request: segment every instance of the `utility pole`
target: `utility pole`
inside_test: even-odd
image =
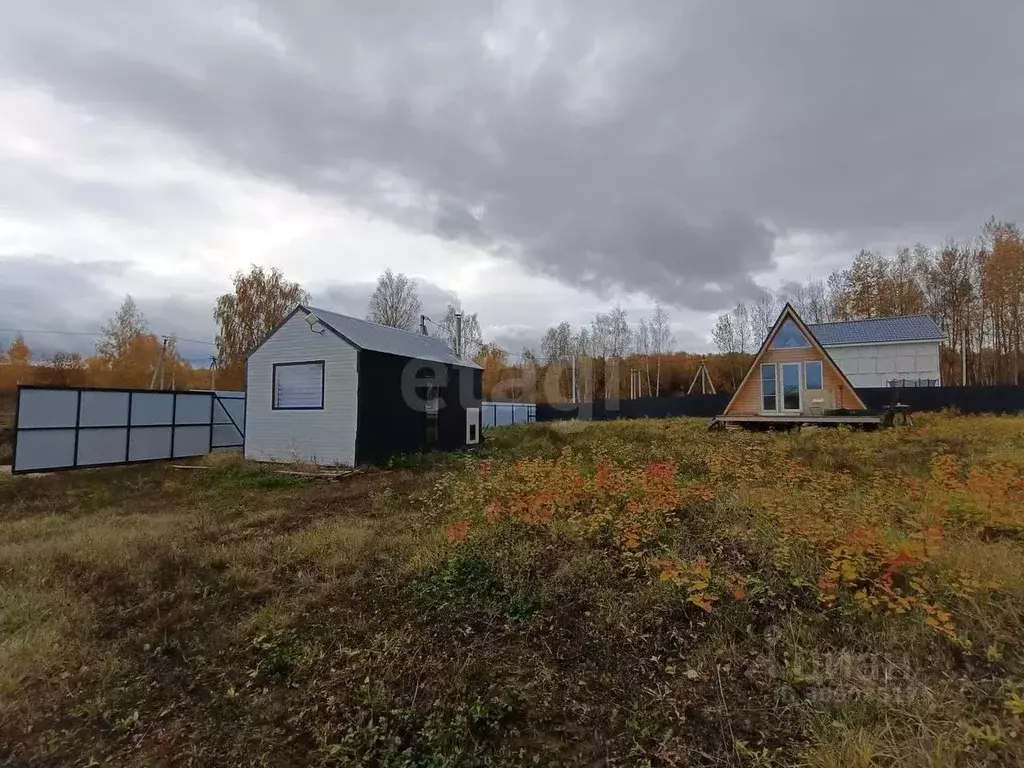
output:
[[[210,381],[211,391],[216,391],[216,368],[217,358],[214,356],[210,356]]]
[[[164,336],[162,341],[161,354],[159,363],[160,381],[160,389],[164,390],[164,360],[169,337]]]
[[[574,354],[571,360],[571,402],[576,403],[577,401],[576,367],[576,357]]]
[[[425,336],[428,335],[426,324],[427,316],[424,314],[420,314],[420,333]]]
[[[152,390],[155,388],[158,377],[160,382],[160,390],[164,388],[163,370],[164,362],[164,357],[166,350],[168,341],[168,337],[164,336],[162,343],[160,355],[156,368],[154,370],[149,389]]]

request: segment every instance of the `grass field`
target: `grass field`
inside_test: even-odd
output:
[[[279,474],[219,455],[205,471],[152,466],[0,480],[0,755],[20,764],[101,764],[532,765],[943,766],[1024,764],[1024,418],[925,416],[917,428],[865,433],[815,430],[792,434],[708,433],[700,420],[518,426],[495,431],[473,456],[434,456],[332,482]]]

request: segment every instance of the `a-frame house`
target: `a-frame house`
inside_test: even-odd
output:
[[[787,303],[762,344],[751,366],[718,422],[752,423],[777,422],[785,423],[830,422],[877,424],[880,417],[859,413],[839,415],[831,413],[837,410],[864,411],[866,407],[849,380],[818,341],[791,305]]]

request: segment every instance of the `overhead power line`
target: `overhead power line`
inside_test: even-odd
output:
[[[0,328],[0,332],[7,332],[23,334],[67,335],[100,337],[104,334],[100,333],[67,331],[53,331],[13,328]]]
[[[97,338],[103,337],[105,334],[101,332],[65,331],[14,328],[0,328],[0,333],[32,334],[45,335],[82,336]],[[216,346],[215,342],[182,337],[171,333],[167,334],[155,333],[153,335],[160,337],[174,338],[176,341],[200,344],[212,346]]]

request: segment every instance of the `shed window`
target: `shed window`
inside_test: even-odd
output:
[[[297,363],[284,363],[273,365],[273,410],[322,410],[324,402],[324,361],[313,361]]]
[[[798,328],[791,318],[787,318],[774,339],[771,344],[771,349],[807,348],[811,346],[808,340]]]
[[[762,403],[761,410],[768,411],[773,411],[777,410],[776,364],[761,364],[761,389]]]
[[[820,390],[823,386],[823,376],[822,363],[819,361],[809,361],[805,363],[805,388],[809,390]]]

